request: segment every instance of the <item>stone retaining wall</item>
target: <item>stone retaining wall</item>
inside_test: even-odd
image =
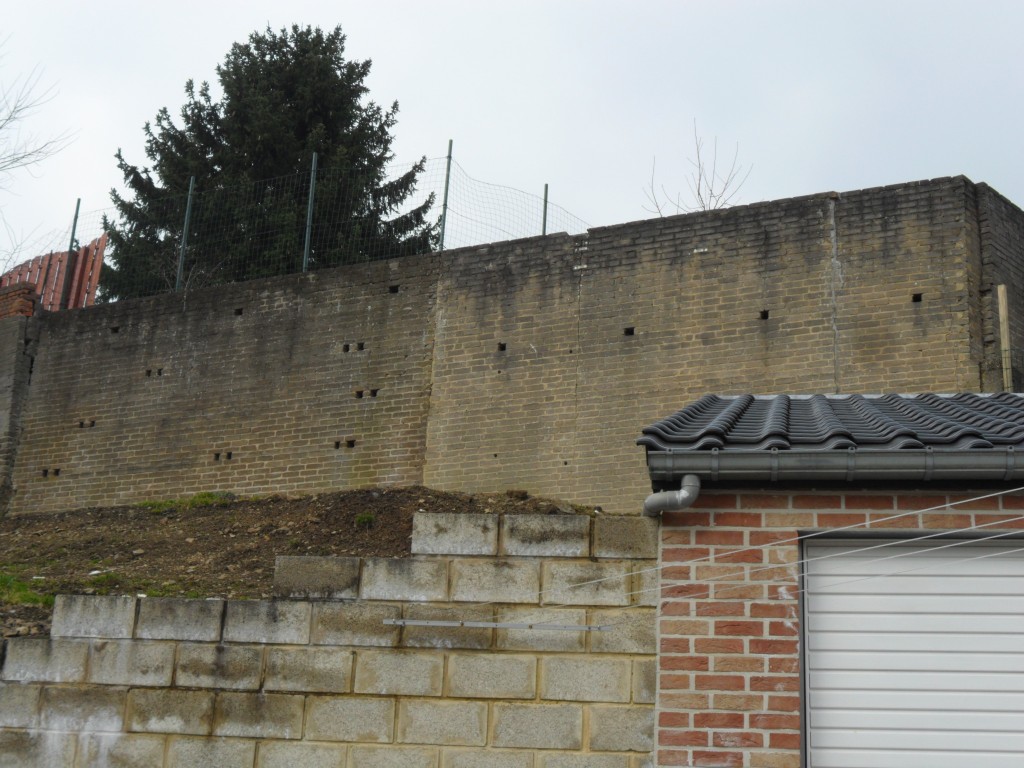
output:
[[[656,677],[655,628],[657,529],[654,520],[627,518],[419,514],[415,521],[412,558],[278,558],[274,600],[197,600],[119,596],[62,596],[57,599],[51,638],[12,638],[5,643],[0,691],[0,766],[216,766],[220,768],[286,766],[470,768],[640,768],[651,765]],[[608,625],[609,631],[551,631],[496,627],[403,626],[390,621],[421,620]]]

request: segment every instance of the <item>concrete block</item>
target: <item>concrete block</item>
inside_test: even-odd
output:
[[[267,664],[263,688],[268,691],[281,691],[346,693],[351,690],[353,655],[351,651],[328,647],[272,647],[267,650]]]
[[[590,553],[590,517],[583,515],[505,515],[503,522],[503,531],[501,549],[501,554],[517,556],[565,557],[588,557]]]
[[[401,607],[394,605],[366,603],[314,603],[312,609],[311,643],[324,645],[393,647],[399,645],[401,627],[383,624],[385,619],[397,619],[401,617]]]
[[[587,633],[582,631],[567,631],[516,629],[496,629],[495,647],[504,650],[554,651],[583,652],[586,647]],[[586,610],[573,608],[503,607],[497,611],[498,617],[502,622],[513,623],[538,623],[568,625],[583,625],[588,624]]]
[[[76,734],[35,731],[0,731],[0,768],[72,768],[76,749]]]
[[[456,750],[444,749],[442,768],[495,768],[534,768],[534,759],[533,754],[519,751],[511,751],[472,749],[462,749]]]
[[[17,728],[35,728],[38,723],[38,714],[41,686],[20,683],[8,684],[0,684],[0,727]]]
[[[393,650],[371,651],[357,651],[356,656],[354,691],[358,693],[368,693],[384,695],[440,696],[442,692],[444,657],[436,653]]]
[[[600,751],[623,751],[650,752],[654,747],[654,736],[655,714],[653,706],[635,705],[633,706],[593,706],[590,710],[590,749]]]
[[[360,559],[356,557],[277,556],[275,560],[274,583],[274,595],[278,597],[314,599],[355,599],[358,595],[360,576]]]
[[[657,561],[637,561],[634,565],[633,594],[632,598],[633,604],[637,605],[654,607],[658,606],[661,592],[660,577],[660,570]]]
[[[493,708],[493,729],[492,746],[528,749],[552,749],[577,750],[582,747],[583,713],[582,706],[573,704],[546,705],[503,703],[494,703]]]
[[[652,753],[644,755],[633,755],[631,758],[631,768],[656,768],[655,755]]]
[[[490,648],[494,632],[493,628],[467,627],[450,627],[416,626],[402,627],[401,645],[410,647],[485,649]],[[494,606],[478,606],[454,604],[442,605],[409,604],[404,611],[404,618],[417,620],[470,621],[494,622]]]
[[[132,638],[136,614],[136,597],[123,596],[58,595],[55,599],[51,637],[95,637],[121,639]]]
[[[310,633],[311,607],[309,603],[298,601],[247,601],[233,600],[227,602],[223,638],[225,642],[236,642],[290,644],[308,644]]]
[[[464,654],[452,653],[448,660],[448,696],[464,698],[532,699],[536,696],[537,663],[534,656],[503,654]]]
[[[433,513],[417,512],[413,519],[412,554],[462,555],[497,555],[498,537],[498,514],[475,514]]]
[[[657,616],[655,609],[643,608],[632,608],[628,609],[596,609],[591,612],[591,623],[611,627],[606,631],[599,631],[591,633],[591,651],[598,653],[654,654],[657,650],[656,629]]]
[[[539,762],[538,768],[629,768],[630,756],[626,755],[563,753],[547,753],[538,756]]]
[[[89,649],[89,640],[54,639],[42,637],[19,637],[6,640],[6,654],[3,667],[3,679],[8,681],[81,682],[85,680],[86,666]]]
[[[554,561],[543,563],[543,602],[568,605],[623,606],[631,604],[631,563],[627,561]]]
[[[175,684],[180,687],[229,689],[234,690],[257,690],[260,686],[263,661],[263,648],[259,646],[229,645],[206,643],[183,643],[179,646],[175,674]]]
[[[211,733],[214,713],[214,692],[168,689],[140,689],[131,689],[128,694],[129,722],[127,730],[137,732],[206,735]]]
[[[541,698],[549,700],[578,701],[629,702],[631,694],[631,660],[618,658],[554,656],[543,659],[541,665]]]
[[[372,742],[389,743],[393,741],[395,704],[393,699],[377,698],[307,696],[305,740],[311,741]]]
[[[366,558],[360,588],[360,597],[369,600],[415,601],[422,602],[442,602],[448,599],[448,561],[443,559],[424,560],[413,558]]]
[[[641,516],[599,516],[594,519],[594,531],[593,556],[600,558],[646,559],[658,558],[658,552],[660,519]]]
[[[150,598],[140,599],[138,618],[135,633],[136,638],[208,642],[218,642],[221,638],[221,627],[225,601],[217,599],[204,600],[177,598]]]
[[[439,762],[439,756],[437,748],[395,747],[375,747],[353,746],[351,750],[351,765],[355,768],[438,768]]]
[[[173,677],[175,644],[170,642],[127,640],[95,640],[90,645],[88,681],[96,684],[135,686],[170,686]]]
[[[148,768],[163,765],[164,737],[155,735],[131,734],[103,734],[88,733],[80,734],[78,768]]]
[[[40,699],[40,729],[69,732],[82,731],[119,731],[123,730],[126,692],[123,688],[92,686],[48,686],[43,689]]]
[[[345,768],[348,752],[347,744],[318,744],[289,741],[267,741],[259,742],[256,768],[283,768],[287,766],[294,768]]]
[[[453,559],[451,564],[452,582],[451,600],[460,602],[537,603],[540,586],[539,562],[528,560],[494,559]]]
[[[397,741],[402,743],[474,746],[483,746],[487,739],[487,704],[483,702],[449,701],[413,701],[399,702]]]
[[[199,766],[216,766],[216,768],[252,768],[255,758],[256,742],[251,740],[228,738],[204,738],[174,737],[169,740],[167,752],[166,768],[195,768]]]
[[[291,694],[227,692],[217,694],[215,705],[213,732],[214,736],[228,736],[258,738],[299,739],[302,735],[304,696]]]
[[[650,659],[637,659],[633,660],[632,684],[632,702],[639,704],[654,704],[656,700],[658,671],[656,658]]]

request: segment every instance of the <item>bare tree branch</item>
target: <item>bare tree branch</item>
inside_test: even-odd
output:
[[[69,132],[64,132],[52,138],[43,138],[24,131],[25,122],[55,96],[55,88],[43,88],[41,84],[41,73],[38,67],[31,70],[28,75],[16,78],[8,83],[0,82],[0,190],[6,190],[10,179],[16,171],[31,168],[65,147],[70,139]],[[0,263],[5,271],[22,252],[28,237],[19,234],[0,208],[0,229],[5,236],[5,244],[0,250]],[[5,41],[0,41],[1,50]]]
[[[689,161],[693,169],[686,180],[690,196],[689,203],[684,202],[679,192],[673,198],[664,185],[656,186],[655,162],[653,162],[649,186],[643,189],[647,203],[643,208],[649,212],[661,216],[719,209],[733,204],[753,167],[745,168],[738,162],[738,143],[735,149],[727,170],[720,173],[717,138],[714,138],[710,158],[705,151],[704,142],[697,131],[696,121],[694,121],[694,156]]]
[[[28,76],[16,79],[10,85],[0,84],[0,186],[13,171],[35,165],[66,146],[68,139],[67,133],[47,139],[25,134],[21,131],[23,122],[54,96],[53,88],[39,92],[40,72],[34,69]]]

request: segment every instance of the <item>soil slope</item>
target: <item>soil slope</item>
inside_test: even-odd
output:
[[[6,636],[48,633],[53,595],[63,593],[246,598],[268,597],[271,593],[275,555],[408,556],[415,511],[469,513],[487,512],[545,514],[592,511],[555,501],[528,497],[523,491],[475,495],[439,492],[422,487],[364,489],[297,498],[271,497],[241,500],[207,493],[187,500],[155,502],[137,506],[79,510],[60,514],[30,515],[0,519],[0,631]]]

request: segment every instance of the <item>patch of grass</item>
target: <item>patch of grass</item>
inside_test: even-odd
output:
[[[199,507],[221,505],[235,501],[239,498],[235,494],[228,492],[201,492],[187,498],[144,501],[135,506],[157,514],[175,511],[187,511]]]
[[[122,582],[122,578],[119,574],[112,572],[105,572],[88,577],[86,581],[87,584],[98,591],[103,591],[116,588],[120,586]]]
[[[52,606],[54,602],[54,596],[37,590],[29,583],[21,580],[14,576],[0,571],[0,602],[12,604],[24,604]]]
[[[364,529],[372,528],[375,523],[375,515],[371,512],[363,512],[356,515],[354,519],[354,523],[357,528]]]

